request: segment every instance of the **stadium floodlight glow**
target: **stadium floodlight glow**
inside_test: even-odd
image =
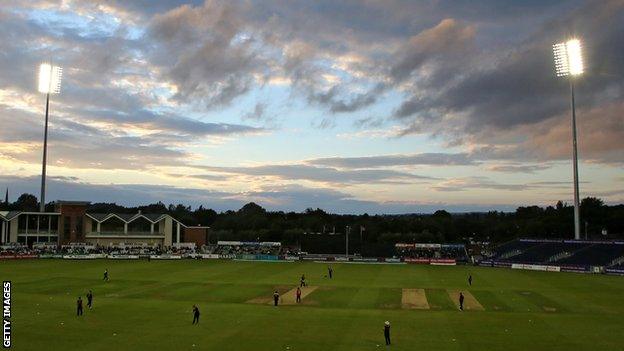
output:
[[[40,93],[51,94],[56,94],[60,93],[62,73],[62,68],[58,66],[54,66],[48,63],[42,63],[39,68],[39,73],[38,90]]]
[[[572,39],[564,43],[558,43],[553,45],[553,49],[555,60],[555,67],[557,76],[559,77],[580,75],[584,72],[584,68],[582,56],[581,42],[577,39]]]
[[[580,39],[573,38],[565,42],[554,44],[553,47],[556,75],[559,77],[568,77],[570,86],[571,98],[572,122],[573,166],[574,190],[574,217],[575,239],[580,240],[580,214],[579,191],[578,168],[577,139],[575,104],[574,81],[576,77],[584,73],[584,65],[582,55],[582,48]]]
[[[46,174],[47,152],[48,120],[50,94],[60,94],[62,72],[62,68],[58,66],[55,66],[49,63],[42,63],[39,67],[38,92],[46,94],[45,126],[44,133],[43,158],[42,163],[41,193],[40,198],[40,212],[45,212],[45,188]]]

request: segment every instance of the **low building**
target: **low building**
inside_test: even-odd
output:
[[[162,246],[171,246],[175,243],[193,242],[198,246],[206,245],[208,238],[208,227],[202,226],[189,226],[167,214],[144,214],[140,212],[133,214],[105,213],[87,213],[89,202],[67,201],[57,201],[55,211],[43,213],[39,212],[7,211],[0,212],[0,243],[20,243],[31,246],[35,243],[50,242],[62,245],[70,243],[81,242],[97,244],[103,246],[122,243],[143,243]]]

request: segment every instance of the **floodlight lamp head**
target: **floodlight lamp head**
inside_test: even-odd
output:
[[[49,94],[56,94],[60,93],[62,73],[62,68],[58,66],[54,66],[48,63],[42,63],[39,68],[38,91],[42,93]]]
[[[584,68],[581,49],[581,42],[577,39],[571,39],[566,42],[558,43],[553,45],[553,49],[556,74],[558,77],[575,76],[582,74],[584,72]]]

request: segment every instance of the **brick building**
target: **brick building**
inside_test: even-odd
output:
[[[139,243],[156,244],[162,246],[170,246],[175,243],[192,242],[201,247],[208,242],[208,227],[200,226],[188,226],[167,214],[144,214],[140,212],[135,214],[99,213],[87,213],[89,202],[67,201],[57,201],[54,212],[44,212],[0,211],[0,244],[21,243],[30,246],[34,243],[41,242],[53,242],[62,245],[74,242],[82,242],[98,244],[105,246],[118,243]]]

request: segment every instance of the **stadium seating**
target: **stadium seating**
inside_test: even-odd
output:
[[[523,263],[548,263],[553,262],[556,256],[562,254],[571,254],[587,246],[587,244],[581,243],[551,242],[545,242],[530,247],[521,253],[507,258],[502,258],[501,261]]]
[[[263,256],[263,258],[248,258],[252,259],[264,259],[268,256],[281,258],[305,255],[297,246],[283,246],[278,242],[255,242],[221,241],[197,249],[193,243],[179,243],[167,248],[156,245],[129,243],[118,243],[107,246],[83,243],[72,243],[59,247],[49,243],[37,243],[31,248],[21,244],[0,245],[0,258],[10,258],[20,256],[83,255],[97,254],[146,257],[154,255],[175,256],[197,258],[199,254],[209,254],[224,258],[232,258],[242,256]],[[624,269],[624,242],[596,241],[549,240],[520,239],[503,244],[490,251],[492,255],[481,260],[486,265],[509,267],[515,263],[524,264],[557,266],[562,270],[571,271],[603,271],[602,268],[595,270],[590,267],[601,267],[606,269],[620,270]],[[406,261],[431,260],[453,260],[457,262],[469,262],[464,244],[397,243],[394,249],[397,255],[393,258],[400,258]],[[328,258],[336,255],[329,253]]]
[[[595,244],[589,245],[581,250],[577,251],[574,255],[557,261],[557,264],[584,265],[603,266],[611,264],[616,259],[624,256],[624,244],[618,244],[606,243],[604,244]]]
[[[540,242],[534,241],[515,240],[506,243],[499,246],[493,250],[494,256],[499,259],[505,259],[520,254],[525,251],[541,244]]]
[[[521,240],[512,241],[504,244],[494,250],[494,256],[490,258],[495,262],[512,263],[537,264],[544,264],[564,266],[581,266],[585,267],[594,266],[608,266],[624,256],[624,243],[614,242],[571,241],[565,240]]]
[[[267,246],[258,244],[257,245],[249,244],[241,245],[237,245],[219,244],[213,252],[214,254],[225,255],[279,255],[281,250],[281,246]]]
[[[465,246],[461,244],[402,244],[400,243],[396,245],[396,251],[399,258],[424,259],[453,259],[459,262],[466,262],[468,259]]]

